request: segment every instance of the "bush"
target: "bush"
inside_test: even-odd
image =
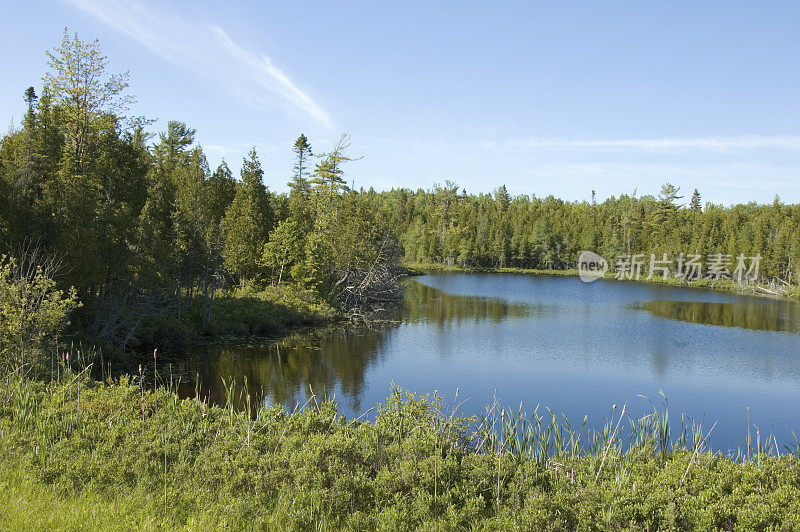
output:
[[[51,277],[47,268],[32,264],[20,263],[12,257],[2,255],[0,259],[0,373],[18,369],[23,374],[41,369],[45,363],[54,352],[57,340],[70,312],[79,305],[74,287],[67,293],[57,289],[55,281]]]

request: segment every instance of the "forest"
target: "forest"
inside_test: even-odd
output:
[[[235,171],[225,161],[212,170],[191,126],[170,120],[158,135],[149,133],[153,120],[127,115],[131,102],[127,75],[111,74],[98,42],[85,42],[65,32],[61,43],[47,54],[49,68],[39,90],[32,86],[23,91],[24,119],[9,129],[0,142],[0,242],[6,266],[22,275],[42,267],[63,292],[73,290],[72,329],[88,339],[119,349],[158,341],[189,323],[200,333],[225,332],[215,317],[231,307],[219,297],[270,292],[335,313],[361,316],[397,297],[402,263],[469,268],[523,268],[547,270],[573,269],[579,250],[593,250],[609,258],[621,253],[761,255],[761,277],[796,282],[800,255],[800,206],[781,203],[725,206],[702,201],[697,189],[686,202],[678,189],[667,182],[657,195],[622,194],[598,201],[567,202],[551,196],[511,195],[503,185],[491,193],[470,194],[450,180],[429,190],[394,189],[386,191],[348,187],[345,171],[352,158],[347,134],[325,151],[315,151],[303,134],[291,145],[296,163],[282,176],[265,176],[255,147]],[[267,183],[278,189],[288,180],[289,193],[271,191]]]

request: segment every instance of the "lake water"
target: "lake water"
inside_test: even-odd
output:
[[[669,398],[670,419],[679,424],[681,413],[703,422],[707,430],[716,422],[710,441],[713,449],[734,449],[745,444],[749,422],[759,426],[763,438],[772,431],[781,443],[795,443],[791,431],[800,434],[800,304],[685,288],[600,280],[587,284],[576,278],[501,274],[441,273],[409,279],[402,308],[397,310],[398,324],[375,331],[329,331],[295,335],[275,343],[261,345],[209,346],[168,359],[173,371],[191,380],[196,374],[213,395],[219,396],[223,377],[234,376],[240,384],[246,376],[251,397],[292,407],[306,402],[310,394],[335,396],[344,415],[358,416],[386,399],[392,385],[421,393],[439,392],[448,406],[454,403],[457,389],[462,414],[482,413],[495,396],[503,404],[531,412],[541,404],[579,424],[587,414],[589,426],[601,426],[614,405],[628,404],[628,413],[637,417],[653,410],[644,396],[661,405],[660,390]]]

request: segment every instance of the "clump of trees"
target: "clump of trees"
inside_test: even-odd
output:
[[[294,282],[320,293],[331,294],[340,306],[354,317],[373,310],[390,300],[395,299],[400,291],[398,286],[400,250],[395,233],[389,228],[388,219],[382,214],[380,201],[367,201],[371,193],[349,189],[344,179],[343,165],[352,160],[346,153],[350,145],[349,136],[343,135],[331,151],[320,155],[320,161],[307,178],[304,162],[312,154],[311,147],[306,138],[301,134],[294,146],[297,159],[288,197],[288,216],[277,225],[264,249],[262,264],[270,268],[272,278],[282,282],[287,271]]]
[[[345,186],[342,166],[348,161],[346,136],[329,152],[314,158],[308,140],[302,135],[295,146],[297,161],[289,195],[270,192],[255,148],[245,157],[237,180],[225,161],[212,172],[201,147],[195,144],[195,130],[174,120],[154,139],[146,132],[147,120],[125,116],[131,98],[126,95],[127,75],[111,75],[97,41],[85,42],[65,32],[61,44],[48,53],[50,70],[44,77],[40,96],[32,86],[23,95],[28,109],[20,128],[10,130],[0,141],[0,245],[12,250],[21,242],[32,242],[43,252],[60,258],[64,268],[58,280],[62,288],[73,287],[83,304],[74,321],[91,336],[121,348],[128,344],[145,318],[163,312],[185,320],[186,308],[200,306],[204,323],[212,318],[215,293],[222,287],[242,283],[293,285],[339,305],[345,312],[383,297],[388,291],[370,293],[379,277],[389,285],[395,281],[396,238],[379,214],[378,204],[361,203],[359,194]]]

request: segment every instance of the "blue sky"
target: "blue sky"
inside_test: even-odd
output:
[[[599,199],[623,193],[655,194],[666,180],[678,185],[687,196],[697,187],[705,200],[717,203],[770,202],[777,192],[786,203],[800,200],[800,2],[542,2],[538,3],[440,2],[179,2],[75,0],[55,1],[33,0],[6,6],[0,27],[4,52],[0,57],[0,120],[19,122],[24,110],[21,94],[29,84],[39,88],[46,65],[44,51],[58,42],[64,25],[84,39],[99,38],[113,71],[131,71],[131,91],[138,99],[131,112],[156,119],[155,131],[174,118],[195,127],[212,166],[224,157],[237,172],[246,150],[257,145],[271,190],[283,190],[291,171],[291,144],[300,132],[307,134],[316,152],[326,151],[343,131],[352,134],[352,156],[364,156],[346,170],[356,186],[429,188],[450,178],[471,192],[487,192],[504,183],[515,194],[555,195],[570,200],[585,200],[596,190]]]

